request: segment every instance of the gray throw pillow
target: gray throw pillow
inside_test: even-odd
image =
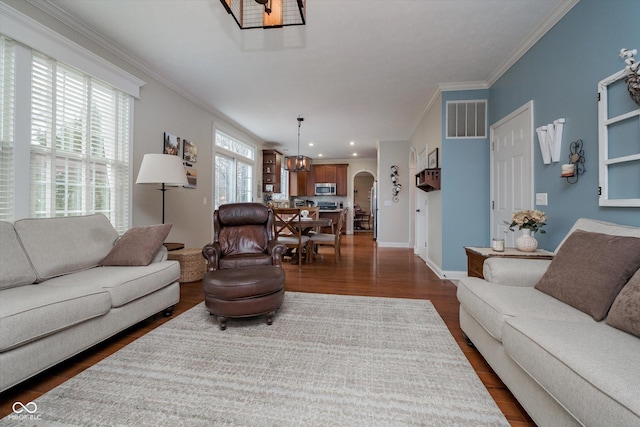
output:
[[[575,230],[567,239],[558,251],[544,275],[535,286],[535,288],[590,315],[597,321],[604,319],[615,298],[627,281],[640,267],[640,238],[613,235]]]
[[[616,328],[639,337],[640,337],[640,268],[622,289],[611,307],[606,323]]]
[[[131,228],[121,237],[116,241],[112,249],[105,259],[102,261],[101,265],[106,266],[145,266],[150,264],[154,256],[159,250],[167,236],[173,224],[160,224],[158,225]]]

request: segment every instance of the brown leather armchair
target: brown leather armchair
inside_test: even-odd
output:
[[[207,271],[263,265],[272,265],[281,266],[282,257],[287,247],[276,240],[274,229],[274,215],[271,209],[260,203],[235,203],[222,205],[214,213],[214,241],[203,247],[202,253],[207,261]]]
[[[239,203],[222,205],[214,213],[214,241],[203,248],[202,252],[207,262],[207,272],[202,280],[205,293],[205,304],[210,313],[218,318],[221,330],[225,330],[228,318],[246,317],[267,314],[267,325],[272,323],[274,315],[284,301],[284,286],[285,276],[281,261],[287,246],[276,240],[275,236],[273,211],[261,203]]]

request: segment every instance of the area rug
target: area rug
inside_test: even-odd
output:
[[[264,317],[229,320],[227,330],[221,331],[202,303],[145,335],[37,399],[37,420],[21,419],[20,425],[74,426],[101,425],[142,426],[501,426],[509,425],[470,365],[431,303],[426,300],[344,296],[288,292],[272,326],[266,326]],[[15,420],[5,416],[0,425],[15,425]]]

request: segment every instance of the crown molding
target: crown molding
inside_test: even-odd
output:
[[[486,81],[468,82],[442,83],[438,85],[441,91],[471,90],[484,89],[488,89],[503,75],[556,24],[580,1],[578,0],[564,0],[544,19],[542,23],[533,30],[529,35],[493,72]]]
[[[580,1],[578,0],[564,0],[544,19],[542,23],[533,30],[529,35],[494,71],[487,80],[487,86],[490,87],[505,73],[532,47],[554,26]]]
[[[439,84],[439,89],[443,92],[449,91],[464,90],[478,90],[487,89],[491,86],[485,81],[473,81],[469,82],[464,82],[442,83]]]
[[[182,89],[181,87],[159,73],[146,63],[116,44],[101,35],[60,8],[49,0],[25,0],[29,3],[73,30],[117,57],[156,80],[202,109],[223,120],[233,127],[241,131],[261,143],[263,143],[262,139],[245,128],[238,123],[210,105],[205,103],[197,97]]]
[[[101,79],[117,88],[134,97],[138,98],[140,88],[145,82],[128,72],[75,42],[61,35],[45,25],[4,3],[0,3],[0,20],[3,24],[2,29],[3,33],[17,42],[55,58],[94,76]]]

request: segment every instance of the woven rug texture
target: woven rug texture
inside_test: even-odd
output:
[[[330,295],[288,292],[272,326],[267,326],[264,317],[229,320],[227,330],[221,331],[202,303],[150,332],[37,399],[37,420],[19,420],[19,425],[50,426],[417,426],[509,426],[431,303],[425,300]],[[0,425],[16,425],[16,420],[5,416]]]

